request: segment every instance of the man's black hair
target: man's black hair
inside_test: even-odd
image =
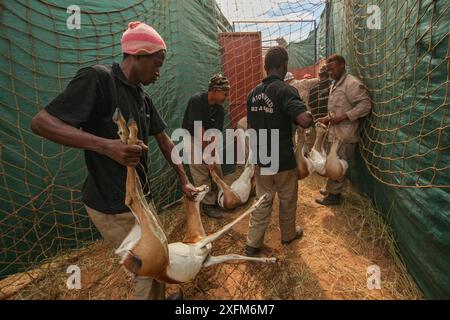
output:
[[[269,49],[265,57],[265,65],[267,70],[275,69],[283,66],[287,64],[289,58],[288,53],[285,48],[278,46]]]
[[[346,62],[344,58],[345,57],[341,57],[343,56],[336,54],[334,54],[329,57],[328,58],[326,62],[329,63],[335,62],[339,64],[345,64]]]

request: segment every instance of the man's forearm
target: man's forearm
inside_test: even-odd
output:
[[[174,163],[170,160],[168,160],[171,164],[173,168],[176,172],[182,185],[189,183],[189,180],[185,172],[183,165],[181,164],[178,165]]]
[[[101,154],[105,154],[105,146],[108,142],[108,139],[102,138],[86,132],[72,126],[49,114],[47,111],[43,110],[33,118],[31,126],[33,132],[38,135],[43,137],[56,143],[71,147],[77,148],[85,150],[94,151]]]
[[[336,117],[335,117],[334,121],[336,124],[349,119],[348,115],[345,112],[343,115]]]
[[[109,139],[100,137],[86,132],[72,126],[51,115],[44,110],[34,117],[32,121],[31,128],[34,133],[54,142],[71,147],[79,148],[85,150],[93,151],[108,157],[124,166],[136,166],[139,162],[143,150],[147,151],[147,147],[141,142],[135,145],[130,145],[124,144],[118,139]]]
[[[354,108],[346,113],[347,118],[351,121],[355,121],[370,114],[371,110],[371,102],[369,97],[366,99],[358,102]]]
[[[164,132],[157,135],[156,138],[158,145],[164,156],[166,160],[170,163],[177,174],[182,184],[186,184],[190,182],[189,181],[186,174],[182,163],[178,164],[174,163],[174,161],[172,161],[172,151],[175,146],[168,136],[167,136]]]

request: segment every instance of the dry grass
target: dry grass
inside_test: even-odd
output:
[[[168,292],[181,289],[187,299],[419,299],[424,298],[408,274],[397,252],[391,230],[369,200],[361,196],[350,186],[343,204],[334,208],[321,207],[313,201],[325,179],[313,176],[301,182],[299,191],[298,212],[297,220],[306,231],[303,239],[288,246],[281,246],[278,222],[278,200],[274,204],[273,222],[267,230],[263,255],[278,257],[278,263],[265,265],[256,263],[226,264],[204,268],[194,281],[178,286],[169,285]],[[8,278],[0,282],[0,291],[4,298],[19,299],[129,299],[132,291],[131,279],[120,266],[112,250],[103,243],[99,241],[83,250],[62,255],[31,271]],[[213,255],[232,253],[243,253],[248,222],[247,218],[213,245]],[[182,209],[179,205],[165,211],[161,217],[161,221],[171,242],[182,240],[184,226]],[[66,268],[72,264],[78,265],[82,272],[82,290],[68,290],[66,286]],[[381,267],[382,290],[369,290],[367,286],[367,268],[371,265],[377,265]],[[227,218],[220,221],[205,219],[204,226],[207,233],[214,232],[242,212],[244,208],[239,208],[228,214]],[[231,181],[233,175],[226,178]]]

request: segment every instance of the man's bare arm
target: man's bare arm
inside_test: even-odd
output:
[[[142,151],[147,148],[142,142],[138,145],[123,145],[119,139],[115,140],[99,137],[81,130],[70,125],[51,115],[47,111],[42,110],[32,119],[31,126],[32,131],[36,134],[54,142],[67,146],[96,152],[100,154],[105,155],[119,163],[125,166],[135,166],[139,161]]]
[[[193,186],[192,186],[185,172],[182,164],[175,164],[172,160],[172,151],[174,147],[173,141],[169,138],[164,131],[154,136],[157,142],[159,147],[163,154],[165,158],[172,166],[178,175],[182,188],[183,193],[191,200],[194,200],[193,193],[197,192]]]

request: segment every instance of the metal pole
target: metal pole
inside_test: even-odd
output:
[[[314,64],[318,63],[317,62],[317,23],[315,19],[314,21]]]
[[[255,23],[253,24],[262,23],[283,23],[302,22],[314,22],[317,20],[235,20],[237,21],[233,21],[233,25],[236,23],[249,23],[247,24]]]
[[[326,55],[327,58],[330,55],[329,34],[330,12],[330,7],[329,0],[326,0],[325,5],[325,43],[326,51],[325,49]]]

